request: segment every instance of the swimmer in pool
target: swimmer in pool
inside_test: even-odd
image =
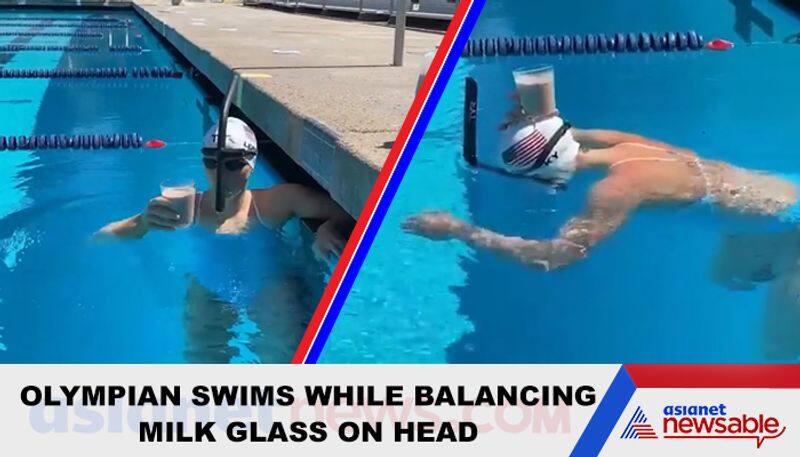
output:
[[[159,196],[151,199],[140,214],[109,224],[98,232],[101,237],[141,238],[152,230],[164,230],[171,231],[183,226],[196,224],[216,233],[225,234],[241,233],[258,224],[275,230],[294,217],[323,221],[316,232],[314,247],[315,253],[322,258],[341,252],[353,223],[348,214],[327,195],[307,187],[296,184],[281,184],[265,189],[247,189],[247,182],[254,169],[258,151],[255,133],[240,119],[230,117],[228,121],[226,146],[228,150],[241,151],[241,156],[225,158],[222,183],[225,205],[222,214],[215,211],[217,158],[215,148],[218,126],[213,126],[205,136],[202,160],[211,189],[195,194],[194,215],[191,221],[181,220],[181,212],[175,200]]]
[[[573,128],[555,112],[533,118],[523,114],[522,109],[515,109],[501,126],[501,147],[495,157],[497,165],[507,172],[557,184],[563,184],[575,174],[588,170],[602,170],[606,176],[591,188],[584,212],[570,219],[553,239],[535,240],[501,234],[469,223],[444,212],[428,212],[411,217],[402,224],[405,231],[436,240],[458,239],[474,247],[486,249],[511,258],[529,266],[548,271],[564,267],[586,257],[591,249],[618,229],[632,212],[644,206],[661,203],[707,202],[724,209],[740,213],[773,216],[788,221],[800,222],[800,180],[741,168],[724,162],[704,159],[690,150],[633,134],[608,130],[585,130]]]

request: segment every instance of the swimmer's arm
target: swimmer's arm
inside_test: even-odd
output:
[[[404,223],[404,230],[437,240],[441,240],[453,238],[461,240],[473,247],[487,249],[533,267],[547,271],[564,267],[586,257],[588,250],[618,229],[626,219],[628,213],[638,205],[636,199],[616,193],[615,189],[624,189],[611,180],[607,179],[597,184],[592,190],[588,209],[581,215],[575,217],[562,227],[558,236],[548,240],[534,240],[500,234],[485,228],[472,225],[445,213],[428,213],[412,217]]]
[[[591,129],[578,129],[574,128],[572,131],[574,138],[583,146],[590,149],[599,149],[611,147],[623,143],[633,143],[642,144],[665,149],[678,149],[673,145],[671,145],[644,137],[639,135],[613,130]]]
[[[458,239],[475,248],[486,249],[532,267],[538,268],[547,271],[562,267],[584,256],[583,249],[579,246],[554,240],[534,240],[513,236],[504,235],[485,228],[472,225],[447,213],[439,212],[429,212],[410,217],[403,224],[403,230],[434,240]]]
[[[557,237],[547,242],[565,244],[578,247],[569,252],[580,252],[581,256],[575,259],[585,257],[590,249],[619,229],[626,220],[629,213],[641,204],[641,200],[630,189],[630,184],[613,178],[608,178],[599,182],[591,189],[586,210],[581,214],[572,218],[562,226]]]
[[[487,249],[501,255],[505,256],[529,266],[549,271],[564,267],[585,256],[585,250],[582,246],[558,239],[550,240],[534,240],[500,234],[484,228],[469,225],[465,225],[455,236],[473,247]]]
[[[92,241],[101,241],[105,239],[122,238],[136,239],[141,238],[150,230],[146,223],[145,223],[141,214],[140,214],[118,221],[110,223],[96,232],[92,237]]]
[[[143,212],[123,220],[111,223],[101,229],[93,235],[92,239],[96,241],[100,241],[104,239],[119,238],[123,238],[136,239],[141,238],[153,229],[171,231],[176,229],[181,222],[179,215],[174,208],[172,208],[169,200],[162,196],[158,196],[149,200]]]

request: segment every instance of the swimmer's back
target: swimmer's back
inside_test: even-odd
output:
[[[622,143],[598,152],[604,155],[603,159],[608,165],[609,178],[617,182],[619,186],[626,187],[628,192],[638,192],[640,201],[692,201],[706,197],[706,188],[697,156],[689,151],[671,149],[635,143]]]

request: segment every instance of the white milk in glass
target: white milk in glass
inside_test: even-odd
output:
[[[537,117],[549,115],[556,111],[554,80],[553,68],[549,66],[531,69],[517,70],[513,72],[514,79],[522,108],[527,115]]]
[[[188,227],[194,219],[195,215],[195,187],[192,181],[167,181],[161,185],[162,192],[162,196],[170,200],[172,208],[179,214],[179,223],[176,227],[183,228]]]

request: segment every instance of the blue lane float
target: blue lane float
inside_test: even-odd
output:
[[[125,78],[128,74],[127,69],[120,67],[115,68],[99,68],[77,69],[0,69],[0,78],[5,79],[29,79],[48,78],[52,79],[67,78]]]
[[[5,53],[10,52],[39,51],[51,51],[74,52],[97,52],[100,48],[95,45],[22,45],[9,44],[5,45],[0,45],[0,51]]]
[[[110,23],[121,22],[125,22],[125,19],[109,18],[105,17],[99,18],[88,17],[90,18],[80,17],[29,17],[19,18],[15,17],[13,18],[7,18],[22,22],[41,22],[45,21],[78,22],[105,22]],[[3,20],[1,17],[0,21]]]
[[[141,46],[135,45],[126,46],[124,45],[109,45],[109,52],[127,52],[134,53],[141,52],[142,50]]]
[[[85,29],[103,29],[128,28],[132,25],[126,22],[114,23],[84,23],[80,22],[74,23],[61,23],[39,22],[0,22],[0,26],[5,27],[47,28],[75,28],[80,30]]]
[[[127,78],[130,73],[135,78],[174,79],[178,79],[183,77],[183,73],[168,67],[147,67],[135,68],[130,71],[126,68],[120,67],[112,67],[108,68],[66,69],[0,69],[0,79],[23,79],[38,78],[61,79],[83,79],[87,78],[104,79],[112,79]]]
[[[56,135],[0,136],[0,151],[31,150],[64,149],[122,149],[141,148],[144,144],[143,138],[137,133],[128,133],[126,134],[95,134],[73,135]]]
[[[150,68],[144,67],[134,68],[131,71],[133,78],[183,78],[183,73],[177,70],[167,67],[154,67]]]
[[[102,38],[104,33],[96,32],[25,32],[19,31],[21,32],[0,32],[0,36],[23,37],[66,37],[89,38]]]
[[[498,37],[473,39],[468,41],[462,54],[463,57],[483,57],[531,55],[551,55],[612,53],[631,53],[657,51],[679,52],[684,51],[698,51],[704,48],[704,38],[694,30],[686,32],[674,32],[652,33],[648,32],[604,34],[571,35],[559,36],[553,35],[529,37]]]

